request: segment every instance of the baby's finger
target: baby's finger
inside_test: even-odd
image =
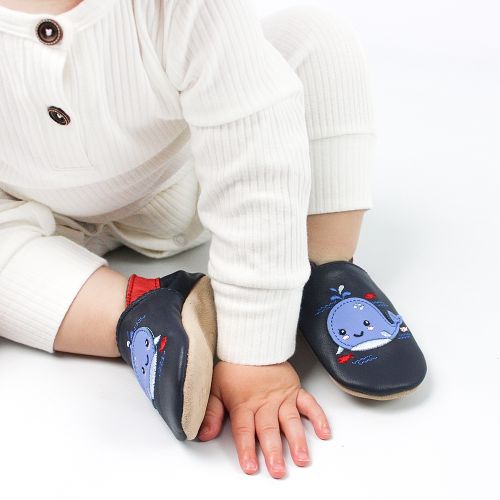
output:
[[[313,425],[313,426],[318,437],[322,439],[327,439],[331,437],[331,432],[326,415],[325,414],[321,407],[313,396],[302,388],[301,388],[298,394],[296,403],[298,411],[309,419]]]
[[[282,429],[289,444],[290,451],[295,464],[299,466],[305,466],[309,461],[309,457],[305,433],[301,419],[294,400],[287,400],[280,406],[279,413],[279,421]]]
[[[258,439],[263,452],[268,470],[273,478],[282,478],[285,474],[285,465],[283,457],[281,436],[278,418],[279,407],[267,404],[258,409],[255,415],[255,423]]]
[[[253,411],[248,408],[241,407],[232,411],[230,414],[232,433],[235,443],[238,455],[240,465],[243,471],[248,474],[254,474],[258,469],[258,463],[256,454],[255,435],[254,415]]]
[[[215,438],[220,432],[224,417],[224,407],[222,402],[219,398],[212,394],[211,394],[208,401],[204,419],[200,427],[198,438],[202,441],[207,441]]]

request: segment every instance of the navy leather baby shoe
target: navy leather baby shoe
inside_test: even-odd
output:
[[[160,278],[144,278],[134,274],[128,278],[126,308],[120,316],[116,329],[116,339],[121,356],[133,370],[141,388],[165,421],[177,439],[182,440],[195,438],[203,420],[210,392],[217,329],[213,291],[208,277],[202,273],[191,273],[181,270]]]
[[[332,379],[345,391],[355,396],[373,399],[393,399],[410,393],[423,381],[427,369],[424,357],[408,326],[393,305],[364,269],[352,262],[334,261],[318,265],[311,261],[311,274],[304,288],[298,326],[300,331]]]

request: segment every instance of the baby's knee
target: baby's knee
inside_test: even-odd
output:
[[[364,67],[366,62],[366,56],[358,34],[348,19],[338,15],[333,9],[321,6],[295,5],[275,12],[262,20],[262,25],[265,36],[276,46],[289,61],[292,66],[296,68],[308,59],[329,59],[335,61],[342,60],[356,66]]]

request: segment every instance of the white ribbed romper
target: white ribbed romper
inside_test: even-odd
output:
[[[218,331],[217,357],[230,362],[256,365],[283,362],[293,354],[303,286],[309,277],[306,223],[308,214],[372,208],[370,168],[375,142],[370,78],[363,50],[350,24],[326,8],[305,6],[288,8],[259,20],[250,0],[85,0],[63,15],[31,14],[0,8],[0,336],[50,352],[61,321],[80,288],[98,267],[109,264],[103,254],[122,243],[151,258],[165,258],[210,240],[208,269],[216,304]],[[56,44],[46,45],[36,34],[37,23],[46,18],[58,22],[63,36]],[[47,113],[52,105],[64,111],[71,120],[64,126]]]

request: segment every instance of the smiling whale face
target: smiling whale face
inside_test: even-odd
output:
[[[332,308],[327,319],[328,332],[339,348],[337,355],[345,349],[356,351],[366,350],[382,346],[395,338],[402,322],[401,316],[393,314],[390,310],[388,314],[392,321],[392,324],[376,306],[364,299],[353,297],[341,301]]]
[[[143,390],[151,400],[154,396],[154,386],[156,371],[156,364],[157,356],[155,339],[151,330],[146,327],[141,327],[136,330],[130,343],[132,366],[138,380]]]

